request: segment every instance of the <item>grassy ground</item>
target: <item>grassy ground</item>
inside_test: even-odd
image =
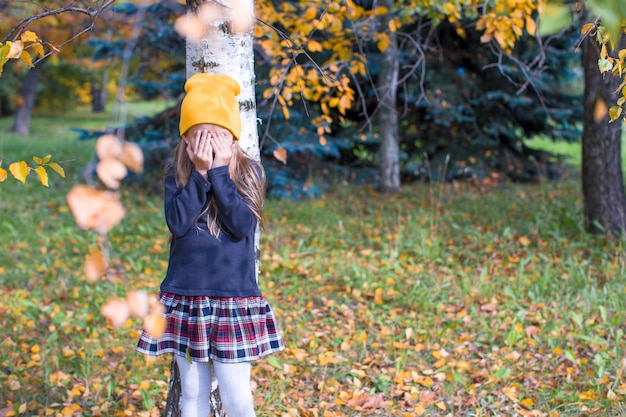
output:
[[[583,232],[579,186],[575,176],[558,182],[478,188],[457,184],[417,184],[405,187],[400,195],[384,199],[368,188],[337,188],[320,200],[296,202],[267,201],[268,228],[262,233],[261,287],[279,317],[287,349],[282,353],[256,363],[252,372],[258,416],[490,416],[626,416],[624,375],[626,263],[623,240],[590,236]],[[51,175],[50,189],[29,177],[25,186],[10,178],[0,185],[0,322],[0,416],[23,415],[148,416],[163,405],[167,391],[168,357],[150,363],[133,351],[141,324],[130,319],[119,331],[110,329],[98,310],[109,297],[122,297],[133,287],[155,292],[165,272],[167,257],[167,233],[161,213],[161,197],[129,184],[122,193],[127,216],[110,234],[111,245],[124,266],[125,276],[120,282],[101,281],[90,285],[82,276],[82,262],[98,237],[75,227],[65,201],[65,194],[73,183],[82,182],[81,171],[93,153],[94,143],[77,141],[68,127],[102,127],[111,116],[78,115],[35,119],[31,138],[1,135],[0,156],[12,159],[27,159],[49,153],[66,163],[67,181]],[[0,131],[6,132],[11,120],[0,119]]]

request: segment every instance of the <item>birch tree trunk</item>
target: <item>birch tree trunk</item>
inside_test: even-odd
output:
[[[227,75],[237,80],[241,88],[241,92],[238,98],[242,121],[242,130],[239,145],[252,157],[260,161],[260,154],[257,125],[257,117],[255,95],[255,80],[252,26],[244,33],[232,33],[230,22],[243,16],[234,16],[230,0],[217,0],[223,7],[225,14],[224,19],[214,22],[213,26],[200,42],[194,43],[187,40],[186,51],[186,74],[187,78],[197,73],[207,73]],[[169,417],[181,417],[180,404],[180,376],[174,359],[172,362],[167,404],[164,416]],[[212,417],[226,417],[221,407],[217,382],[214,378],[212,385],[211,411]],[[205,0],[187,0],[187,12],[196,14]],[[255,239],[257,270],[258,279],[258,265],[260,249],[260,234],[257,228]],[[253,13],[253,0],[239,0],[238,4]]]
[[[400,186],[399,153],[399,140],[398,117],[396,108],[399,66],[398,46],[396,33],[388,30],[392,14],[393,0],[380,0],[380,6],[386,7],[388,11],[380,20],[380,30],[387,33],[390,43],[383,52],[383,56],[377,86],[379,101],[378,123],[381,137],[380,150],[381,165],[380,170],[380,191],[385,194],[394,194],[399,192]]]
[[[605,232],[626,232],[626,200],[621,163],[621,149],[622,127],[621,120],[610,124],[608,114],[600,119],[596,120],[596,108],[603,105],[609,106],[616,101],[616,92],[621,80],[609,73],[602,76],[598,67],[600,48],[594,38],[586,37],[583,43],[583,63],[585,78],[584,105],[584,128],[582,142],[582,185],[584,205],[584,217],[587,230],[594,233]],[[618,49],[626,47],[626,36],[622,36],[621,42]]]

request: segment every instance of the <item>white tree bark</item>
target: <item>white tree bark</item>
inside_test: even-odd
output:
[[[187,42],[186,71],[187,78],[198,72],[227,75],[238,81],[241,87],[241,94],[237,97],[240,103],[242,120],[242,134],[239,142],[243,149],[255,159],[260,160],[255,97],[255,80],[252,27],[247,33],[230,34],[229,23],[233,18],[229,0],[220,0],[216,2],[223,5],[226,12],[224,21],[215,21],[214,26],[202,40],[197,43]],[[253,2],[249,0],[241,0],[237,1],[253,13]],[[201,0],[188,1],[188,4],[203,4]],[[194,13],[192,5],[189,13]]]

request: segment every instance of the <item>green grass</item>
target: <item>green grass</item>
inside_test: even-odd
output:
[[[519,416],[523,415],[570,416],[589,415],[622,416],[626,384],[623,379],[626,266],[624,240],[584,234],[579,183],[568,176],[561,181],[535,184],[505,184],[492,188],[478,188],[463,184],[417,184],[405,186],[399,195],[385,199],[368,188],[336,188],[321,199],[298,202],[267,200],[268,227],[263,231],[260,284],[279,318],[287,349],[270,360],[257,361],[253,369],[258,416],[414,416]],[[168,357],[149,363],[133,351],[142,324],[131,319],[120,330],[112,330],[99,313],[100,306],[110,297],[123,297],[133,287],[155,292],[167,266],[167,232],[161,213],[162,198],[130,183],[121,192],[127,216],[109,235],[111,247],[123,266],[121,280],[87,283],[82,274],[83,257],[97,246],[95,234],[76,228],[64,198],[72,183],[83,182],[81,170],[93,154],[94,141],[76,141],[70,127],[101,127],[109,123],[110,115],[95,117],[83,111],[75,115],[35,118],[30,138],[1,134],[0,156],[15,160],[52,153],[54,160],[66,161],[67,181],[52,175],[48,189],[29,176],[25,186],[11,178],[0,184],[0,321],[0,410],[7,408],[21,415],[149,415],[151,408],[163,406],[167,389]],[[8,129],[11,120],[0,119],[0,131]]]
[[[582,162],[582,154],[581,143],[579,142],[553,141],[552,139],[544,137],[537,137],[526,141],[526,144],[532,148],[551,152],[558,156],[563,158],[564,162],[576,169],[580,169]],[[626,132],[625,130],[622,140],[621,155],[622,165],[622,169],[626,171]]]

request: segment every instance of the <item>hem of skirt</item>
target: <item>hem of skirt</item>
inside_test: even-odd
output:
[[[221,358],[211,354],[207,357],[197,358],[192,357],[191,360],[198,362],[204,362],[215,361],[223,363],[235,363],[248,362],[261,359],[272,354],[277,353],[284,350],[284,346],[265,351],[258,355],[250,356],[243,358]],[[158,356],[166,354],[174,354],[185,357],[178,349],[170,348],[166,348],[156,352],[146,350],[136,347],[136,351],[145,355],[154,356]]]

